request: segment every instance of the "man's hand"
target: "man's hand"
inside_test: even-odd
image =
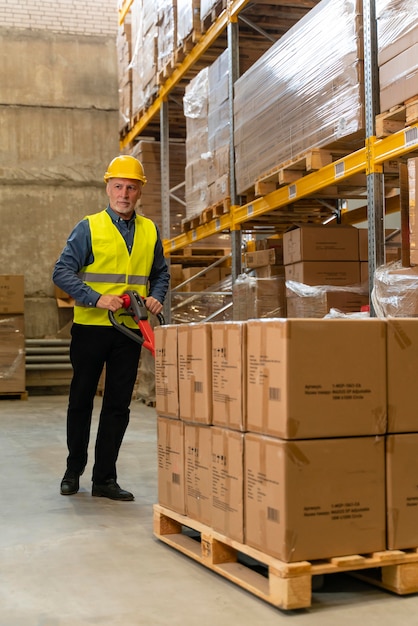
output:
[[[158,315],[162,310],[163,309],[163,305],[156,299],[152,297],[148,296],[146,297],[145,304],[146,308],[154,315]]]
[[[121,308],[123,304],[123,299],[117,295],[113,295],[107,294],[109,295],[104,295],[100,296],[100,297],[96,303],[96,308],[106,309],[115,312]]]

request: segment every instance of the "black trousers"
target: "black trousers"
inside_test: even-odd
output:
[[[141,345],[112,327],[73,324],[71,334],[70,356],[73,369],[73,377],[71,382],[67,415],[67,444],[69,453],[67,459],[67,468],[81,474],[87,464],[93,406],[98,384],[104,365],[106,365],[106,372],[104,390],[95,446],[95,457],[92,475],[92,481],[101,485],[110,478],[117,480],[116,463],[124,435],[129,422],[131,398],[137,374]]]

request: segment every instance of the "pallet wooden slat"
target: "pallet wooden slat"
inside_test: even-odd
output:
[[[348,573],[366,582],[401,595],[418,593],[418,549],[402,550],[390,550],[364,555],[356,554],[309,562],[305,561],[286,563],[251,547],[231,539],[196,521],[157,504],[154,507],[154,534],[158,539],[224,577],[256,596],[281,609],[290,610],[311,607],[313,577],[325,574]],[[261,574],[245,562],[245,556],[265,566],[266,575]],[[190,530],[199,536],[194,538],[189,534]]]

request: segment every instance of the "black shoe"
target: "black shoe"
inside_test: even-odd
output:
[[[79,474],[73,471],[67,469],[65,473],[61,483],[60,490],[61,495],[72,495],[78,492],[79,488]]]
[[[113,500],[126,501],[130,501],[134,500],[134,495],[131,493],[121,488],[114,479],[109,479],[105,484],[101,484],[93,483],[92,490],[92,496],[103,497],[109,498]]]

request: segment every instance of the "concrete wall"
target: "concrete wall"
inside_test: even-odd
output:
[[[54,337],[71,318],[71,310],[59,310],[54,296],[51,274],[54,263],[75,223],[85,215],[103,209],[107,200],[104,190],[103,174],[109,161],[119,152],[118,117],[118,86],[116,49],[117,1],[39,0],[0,0],[0,48],[2,60],[0,67],[0,274],[25,274],[25,324],[27,337]]]

